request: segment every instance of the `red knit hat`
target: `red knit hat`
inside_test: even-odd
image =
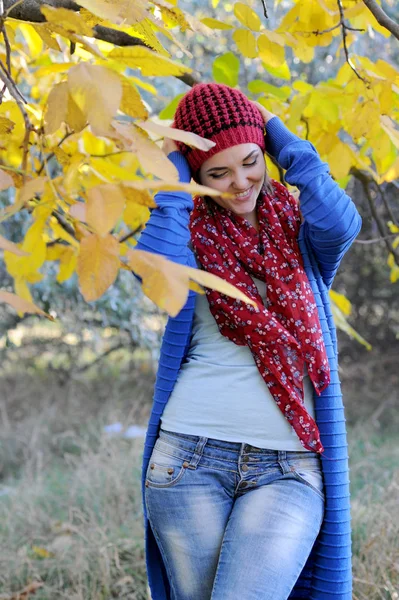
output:
[[[264,120],[260,112],[241,91],[222,84],[211,83],[207,84],[197,84],[181,99],[177,107],[174,119],[174,126],[179,130],[194,132],[200,136],[214,141],[216,145],[208,151],[192,148],[181,142],[176,142],[178,149],[187,159],[194,176],[205,161],[217,153],[227,148],[244,143],[257,143],[264,151],[265,147],[264,134]]]

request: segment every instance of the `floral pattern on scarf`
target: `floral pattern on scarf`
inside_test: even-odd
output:
[[[296,433],[303,447],[318,453],[323,453],[318,427],[304,406],[303,374],[305,365],[318,396],[330,383],[330,371],[315,299],[305,271],[297,240],[300,226],[300,216],[298,204],[284,186],[272,179],[273,194],[262,190],[257,203],[259,232],[245,219],[218,205],[210,199],[195,198],[190,220],[191,240],[196,256],[204,270],[219,276],[235,286],[256,302],[257,308],[210,289],[206,290],[209,306],[221,333],[237,345],[246,345],[250,348],[259,371],[277,405]],[[264,303],[252,278],[252,276],[266,282],[267,298]]]

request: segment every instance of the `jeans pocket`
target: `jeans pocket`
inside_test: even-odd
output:
[[[320,457],[315,455],[311,456],[306,455],[300,458],[293,458],[288,460],[291,471],[297,479],[311,488],[324,500],[324,483],[321,464]]]
[[[153,450],[149,463],[146,475],[146,487],[166,488],[171,487],[177,484],[183,476],[189,464],[189,461],[183,457],[181,452],[176,452],[176,454],[164,452],[158,448],[156,443]]]

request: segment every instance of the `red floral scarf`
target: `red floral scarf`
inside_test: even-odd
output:
[[[261,192],[257,205],[259,232],[245,219],[209,200],[196,197],[190,221],[191,238],[195,253],[203,269],[219,276],[234,285],[256,302],[258,309],[213,290],[206,290],[209,306],[221,333],[237,345],[247,345],[251,351],[258,369],[278,406],[297,434],[302,444],[306,449],[321,453],[323,449],[318,428],[304,406],[303,376],[305,363],[318,396],[330,383],[330,370],[314,296],[304,268],[297,240],[300,224],[299,208],[295,200],[283,185],[272,179],[273,193]],[[266,282],[267,298],[264,303],[251,276]]]

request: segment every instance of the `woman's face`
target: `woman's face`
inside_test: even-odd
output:
[[[236,214],[245,218],[256,227],[256,202],[264,182],[266,172],[266,168],[262,150],[256,143],[245,143],[228,148],[212,156],[202,164],[199,173],[200,183],[222,192],[228,192],[236,196],[228,200],[219,196],[211,198],[219,205],[232,211]]]

